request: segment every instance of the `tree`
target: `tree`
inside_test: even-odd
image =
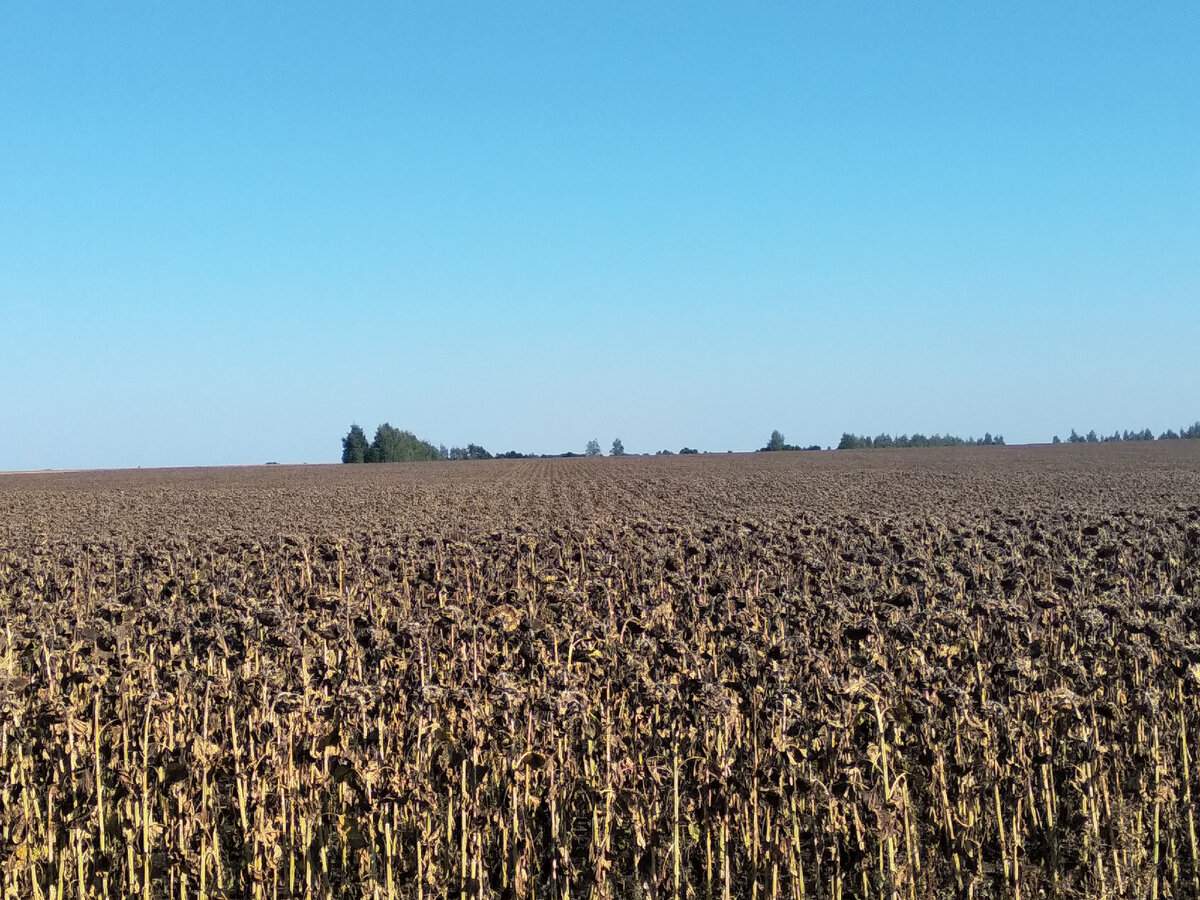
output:
[[[353,423],[348,434],[342,439],[343,446],[342,463],[365,463],[370,447],[363,430],[359,425]]]
[[[366,462],[400,462],[434,460],[439,458],[438,448],[416,437],[412,432],[399,430],[387,423],[379,425],[366,457]]]
[[[602,455],[601,447],[600,447],[599,441],[593,438],[586,443],[585,456],[590,457],[598,457]]]
[[[615,457],[625,455],[625,451],[621,439],[618,437],[613,440],[610,452],[610,455]]]

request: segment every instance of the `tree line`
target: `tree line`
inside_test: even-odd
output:
[[[522,453],[514,450],[493,454],[480,445],[471,443],[464,447],[436,446],[412,433],[384,423],[377,428],[373,439],[369,441],[360,425],[352,425],[348,434],[342,439],[342,463],[376,463],[448,460],[452,461],[502,459],[599,457],[604,455],[598,440],[592,439],[587,442],[582,453],[568,452],[553,454]],[[883,432],[873,437],[845,432],[836,449],[846,450],[973,446],[1005,446],[1003,435],[986,433],[980,438],[935,434],[927,436],[921,433],[903,434],[895,437]],[[1151,430],[1115,432],[1108,436],[1100,436],[1093,430],[1082,436],[1073,429],[1065,443],[1089,443],[1190,439],[1200,439],[1200,421],[1177,430],[1169,429],[1156,437]],[[788,444],[781,431],[773,430],[767,444],[757,452],[801,451],[821,450],[820,445],[803,446]],[[616,457],[627,455],[621,438],[614,438],[608,455]],[[686,446],[677,451],[681,455],[699,454],[698,450]],[[659,450],[654,455],[675,455],[673,450]],[[1056,434],[1051,443],[1064,443]]]
[[[398,429],[385,422],[377,428],[373,439],[368,442],[365,431],[357,424],[353,424],[346,436],[342,438],[342,463],[380,463],[434,461],[442,460],[457,461],[500,459],[600,457],[604,455],[597,439],[588,440],[582,453],[568,452],[553,454],[524,453],[514,450],[493,454],[480,445],[471,443],[465,447],[437,445],[419,438],[410,431]],[[609,456],[626,456],[621,438],[615,438],[612,443]],[[680,452],[685,454],[699,452],[685,447]]]
[[[928,436],[917,432],[911,435],[903,434],[896,437],[883,433],[874,437],[846,433],[842,434],[837,450],[911,448],[932,447],[979,446],[1005,446],[1003,435],[992,435],[989,431],[981,438],[963,438],[956,436],[935,434]]]
[[[1073,428],[1065,443],[1103,443],[1131,441],[1175,440],[1184,439],[1200,439],[1200,420],[1189,426],[1182,427],[1177,431],[1169,429],[1163,432],[1156,438],[1151,429],[1147,428],[1140,431],[1131,431],[1115,432],[1111,435],[1103,436],[1092,430],[1085,435],[1081,435]],[[1052,440],[1052,444],[1060,444],[1065,442],[1056,434]]]

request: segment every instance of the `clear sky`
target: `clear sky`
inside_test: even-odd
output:
[[[755,449],[777,428],[793,443],[836,444],[841,432],[1001,432],[1011,444],[1086,429],[1173,428],[1200,418],[1200,3],[711,3],[707,2],[53,3],[5,0],[0,18],[0,469],[336,461],[348,425],[389,422],[435,442],[554,453],[621,436],[628,451]]]

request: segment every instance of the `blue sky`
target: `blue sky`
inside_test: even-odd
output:
[[[1011,444],[1090,429],[1179,427],[1200,413],[1200,5],[1189,3],[357,3],[12,3],[0,9],[0,469],[335,461],[351,421],[370,431],[383,420],[437,442],[556,453],[620,436],[628,450],[757,448],[776,427],[796,443],[835,443],[842,432],[1002,432]]]

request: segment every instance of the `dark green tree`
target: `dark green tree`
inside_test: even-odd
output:
[[[342,440],[343,446],[342,463],[365,463],[370,447],[363,430],[359,425],[353,423],[348,434]]]
[[[625,456],[625,451],[621,440],[619,437],[614,439],[610,451],[610,456]]]
[[[598,457],[602,455],[600,444],[597,439],[591,439],[586,445],[585,452],[585,456],[590,457]]]

